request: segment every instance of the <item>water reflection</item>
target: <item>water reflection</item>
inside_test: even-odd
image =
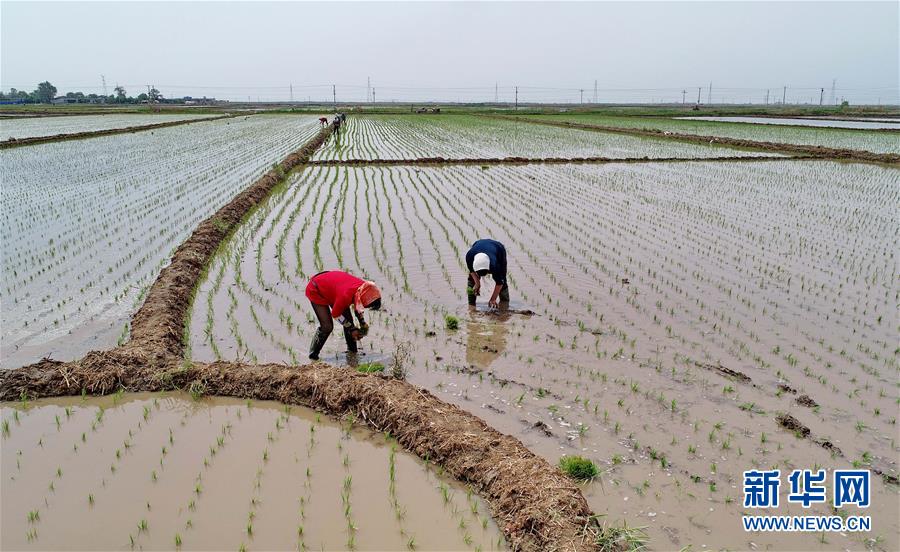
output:
[[[489,312],[480,312],[474,307],[470,307],[467,329],[466,361],[468,365],[484,370],[504,352],[507,345],[508,321],[512,316],[506,305],[502,305],[500,309]]]

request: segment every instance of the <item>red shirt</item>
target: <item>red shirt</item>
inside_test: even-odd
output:
[[[328,305],[332,307],[332,318],[338,318],[353,302],[355,293],[364,281],[345,272],[339,271],[326,271],[313,276],[306,288],[306,295],[312,303],[323,305]]]

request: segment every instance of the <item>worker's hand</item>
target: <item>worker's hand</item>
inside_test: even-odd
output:
[[[480,295],[481,284],[479,279],[479,281],[474,282],[473,290],[476,296]]]
[[[496,297],[492,297],[494,298],[489,299],[489,307],[494,308],[499,308],[498,300]]]
[[[350,332],[352,338],[357,341],[360,341],[364,336],[360,329],[356,328],[353,328]]]
[[[367,336],[367,335],[369,331],[369,326],[367,323],[363,322],[360,326],[359,331],[361,337],[360,338]]]

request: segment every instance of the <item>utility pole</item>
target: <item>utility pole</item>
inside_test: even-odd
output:
[[[106,82],[105,80],[105,76],[103,75],[101,75],[101,79],[102,83],[104,97],[108,95]]]
[[[290,102],[293,103],[293,97],[292,82],[289,86],[290,92]]]
[[[495,104],[498,103],[499,99],[498,92],[498,84],[499,83],[495,82],[495,93],[494,102]]]
[[[336,107],[336,85],[333,84],[332,86],[333,90],[333,103]]]
[[[769,103],[769,94],[770,92],[768,88],[766,92],[766,97],[765,104],[768,105]]]
[[[583,104],[583,94],[584,90],[582,89],[580,89],[580,104],[584,105]]]
[[[597,84],[598,84],[597,80],[595,78],[594,84],[593,103],[597,105],[598,99],[598,88]]]
[[[785,105],[786,101],[786,84],[783,88],[783,96],[782,105]]]
[[[371,78],[367,76],[367,96],[366,101],[368,102],[372,101],[371,92],[372,88],[371,87]]]
[[[712,86],[712,82],[709,83],[708,95],[708,99],[707,104],[711,104],[711,98]]]
[[[518,86],[516,86],[515,89],[515,110],[519,109],[518,108]]]
[[[820,90],[820,100],[819,105],[822,106],[823,104],[824,92],[824,88],[823,86]]]
[[[682,100],[683,106],[685,105],[686,101],[686,90],[683,89],[682,94]]]
[[[697,100],[697,104],[700,105],[701,99],[701,91],[702,87],[698,87],[698,93]]]
[[[371,91],[372,101],[373,106],[376,102],[375,97],[375,88],[373,87]]]
[[[832,83],[831,92],[831,99],[830,103],[836,105],[835,88],[836,90],[836,79],[833,79]]]

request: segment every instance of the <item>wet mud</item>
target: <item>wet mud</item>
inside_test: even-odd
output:
[[[723,156],[699,158],[673,157],[652,158],[648,157],[625,157],[621,158],[603,157],[519,157],[483,158],[455,158],[433,157],[390,159],[343,159],[313,160],[308,163],[312,166],[459,166],[524,165],[542,164],[553,165],[628,163],[642,163],[711,162],[759,162],[810,159],[810,156],[756,156]]]
[[[742,372],[730,369],[719,364],[699,363],[695,363],[698,367],[718,373],[730,379],[743,383],[750,383],[752,382],[751,378]]]

